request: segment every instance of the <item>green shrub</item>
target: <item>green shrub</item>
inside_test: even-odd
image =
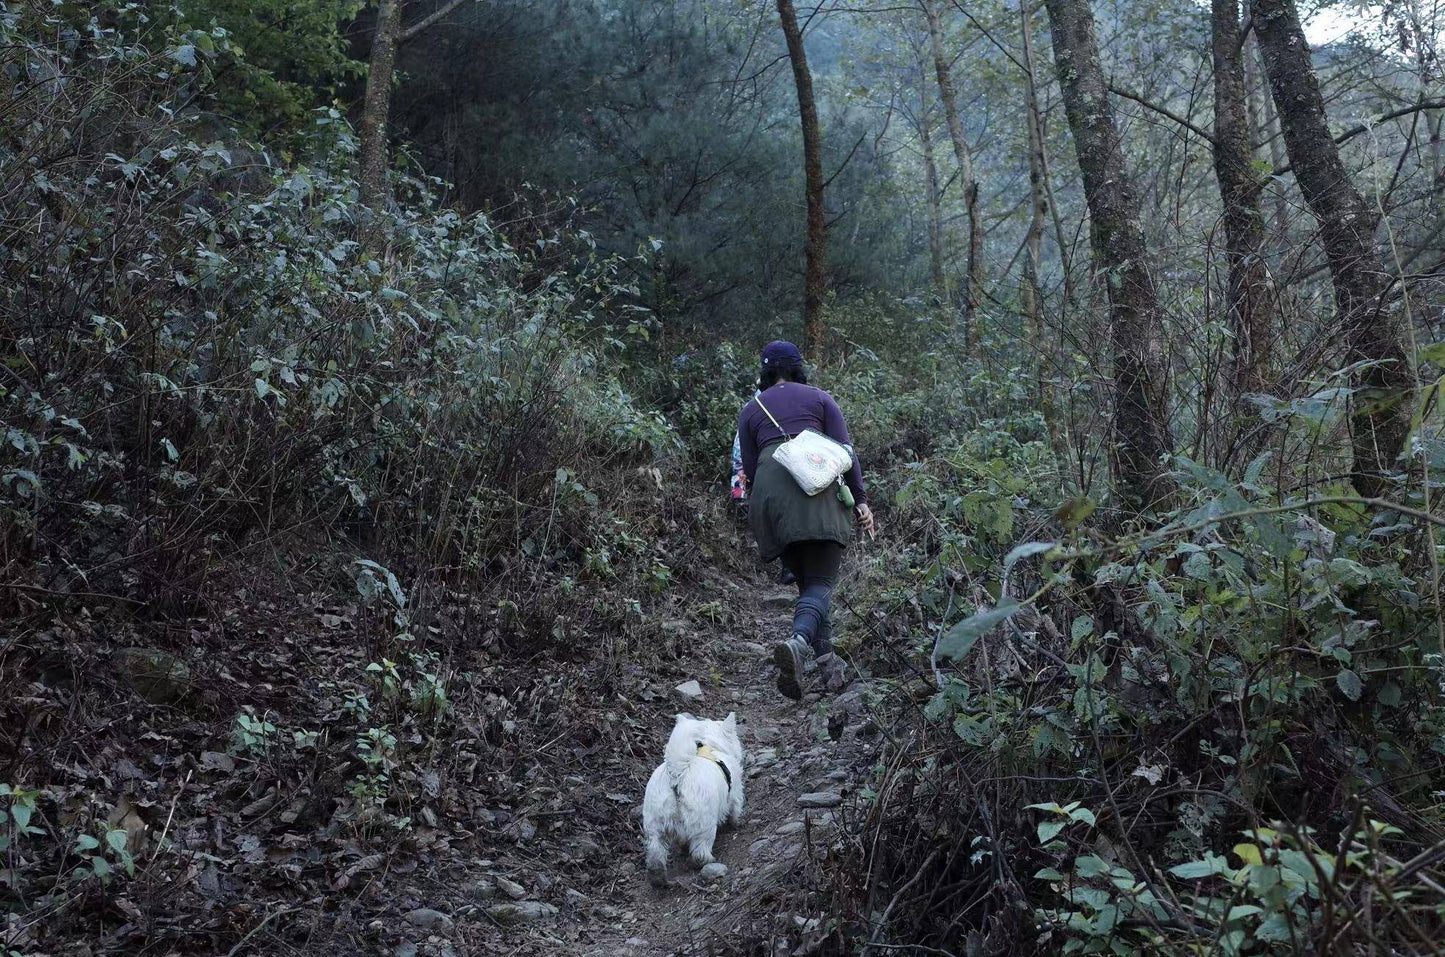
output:
[[[605,370],[603,358],[626,344],[601,334],[610,305],[630,293],[580,237],[554,236],[545,246],[573,250],[560,269],[510,246],[483,216],[463,216],[438,204],[432,183],[400,182],[400,204],[382,216],[364,242],[355,221],[354,137],[332,109],[316,112],[305,161],[280,166],[259,147],[207,138],[214,122],[194,108],[195,88],[226,41],[222,31],[173,35],[164,49],[146,49],[99,25],[79,28],[38,6],[24,5],[3,20],[4,42],[21,53],[7,67],[16,81],[0,111],[0,186],[4,187],[0,345],[8,375],[0,387],[0,567],[53,590],[112,591],[148,599],[196,592],[217,557],[286,534],[337,529],[407,562],[479,567],[547,525],[559,466],[595,473],[651,461],[673,442],[667,425],[641,409]],[[44,78],[57,55],[75,64],[64,80]]]

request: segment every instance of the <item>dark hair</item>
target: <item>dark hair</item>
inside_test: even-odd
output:
[[[765,391],[782,380],[802,384],[807,384],[807,377],[803,365],[787,366],[767,367],[762,369],[759,379],[759,391]]]

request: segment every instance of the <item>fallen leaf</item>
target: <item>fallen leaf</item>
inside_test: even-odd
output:
[[[208,770],[228,772],[234,771],[235,767],[234,759],[228,754],[221,752],[205,751],[200,754],[199,762],[202,767]]]

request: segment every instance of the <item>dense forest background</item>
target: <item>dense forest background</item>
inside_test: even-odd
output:
[[[1445,614],[1440,605],[1440,388],[1445,371],[1445,13],[1431,0],[1354,5],[1287,0],[826,3],[744,0],[183,0],[168,4],[18,0],[0,9],[0,950],[27,953],[407,952],[396,917],[453,935],[430,953],[513,947],[574,953],[519,919],[557,913],[543,898],[463,920],[420,905],[481,862],[557,859],[598,881],[636,850],[625,812],[675,710],[648,682],[713,666],[728,643],[766,639],[724,585],[764,580],[727,501],[727,455],[763,342],[793,338],[849,417],[884,535],[852,551],[839,603],[840,645],[866,680],[855,697],[877,757],[856,767],[851,811],[821,855],[776,881],[795,897],[736,906],[761,922],[693,945],[737,953],[1441,953],[1445,939]],[[626,921],[577,903],[549,879],[536,883],[583,926]],[[625,758],[588,784],[598,748]]]

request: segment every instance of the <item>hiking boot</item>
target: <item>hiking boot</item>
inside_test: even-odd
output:
[[[820,683],[826,691],[834,693],[842,690],[851,680],[846,663],[835,653],[830,652],[817,658]]]
[[[778,668],[777,687],[782,695],[796,701],[802,699],[802,689],[801,680],[810,650],[805,640],[800,636],[795,635],[775,645],[773,655],[774,662]]]

